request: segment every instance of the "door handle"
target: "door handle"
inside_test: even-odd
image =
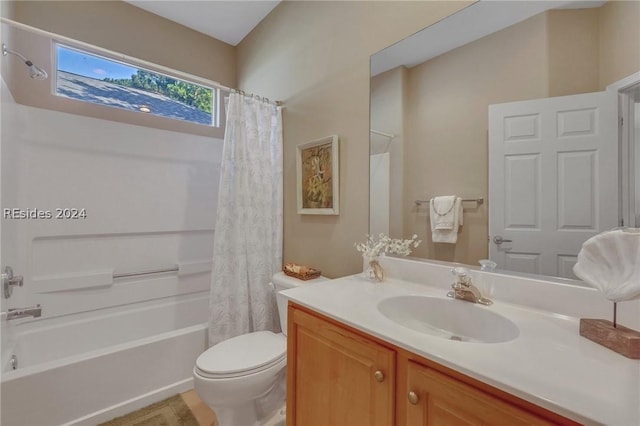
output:
[[[513,242],[513,240],[505,239],[502,236],[498,235],[493,237],[493,242],[498,245],[499,245],[505,242]]]

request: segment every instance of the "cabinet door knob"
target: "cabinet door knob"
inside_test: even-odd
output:
[[[411,391],[408,394],[408,398],[409,402],[413,405],[415,405],[418,403],[419,399],[418,395],[415,392]]]
[[[374,377],[377,382],[383,382],[385,377],[383,372],[379,370],[378,370],[374,372]]]

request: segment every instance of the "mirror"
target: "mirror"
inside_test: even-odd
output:
[[[412,255],[417,257],[478,265],[478,260],[490,258],[503,270],[575,279],[572,267],[583,242],[593,235],[620,225],[640,226],[640,193],[640,164],[640,131],[632,128],[619,147],[617,126],[618,96],[628,100],[627,116],[640,128],[640,96],[640,3],[620,1],[596,2],[480,1],[404,40],[371,56],[370,167],[370,233],[408,238],[416,233],[423,242]],[[456,235],[456,243],[433,243],[429,198],[453,194],[463,199],[463,223]],[[500,244],[491,240],[502,237]]]

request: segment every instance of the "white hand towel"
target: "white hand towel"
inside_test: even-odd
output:
[[[443,196],[430,199],[430,220],[433,242],[455,244],[457,241],[457,236],[459,228],[463,223],[462,198],[455,196]]]
[[[455,216],[456,214],[454,209],[457,197],[452,195],[453,196],[445,196],[435,197],[430,200],[430,213],[432,230],[452,230],[454,226]]]
[[[604,232],[591,238],[584,243],[573,268],[574,272],[578,277],[602,292],[606,298],[614,302],[636,299],[640,298],[640,229],[629,228],[625,230],[616,230]]]

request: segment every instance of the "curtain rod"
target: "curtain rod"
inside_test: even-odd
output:
[[[124,62],[142,66],[163,73],[176,76],[192,82],[201,84],[232,93],[237,93],[280,106],[283,104],[279,101],[271,101],[267,98],[245,92],[241,90],[225,86],[218,82],[182,71],[171,68],[148,61],[136,58],[84,42],[41,29],[9,19],[4,17],[0,17],[0,22],[30,32],[34,34],[43,36],[62,43],[68,43],[77,47],[83,48],[98,54],[102,54]]]
[[[259,96],[259,95],[254,94],[250,93],[246,93],[245,91],[237,89],[229,89],[230,92],[236,93],[245,96],[260,100],[260,101],[272,104],[276,106],[282,106],[282,102],[280,101],[272,101],[268,98]]]

